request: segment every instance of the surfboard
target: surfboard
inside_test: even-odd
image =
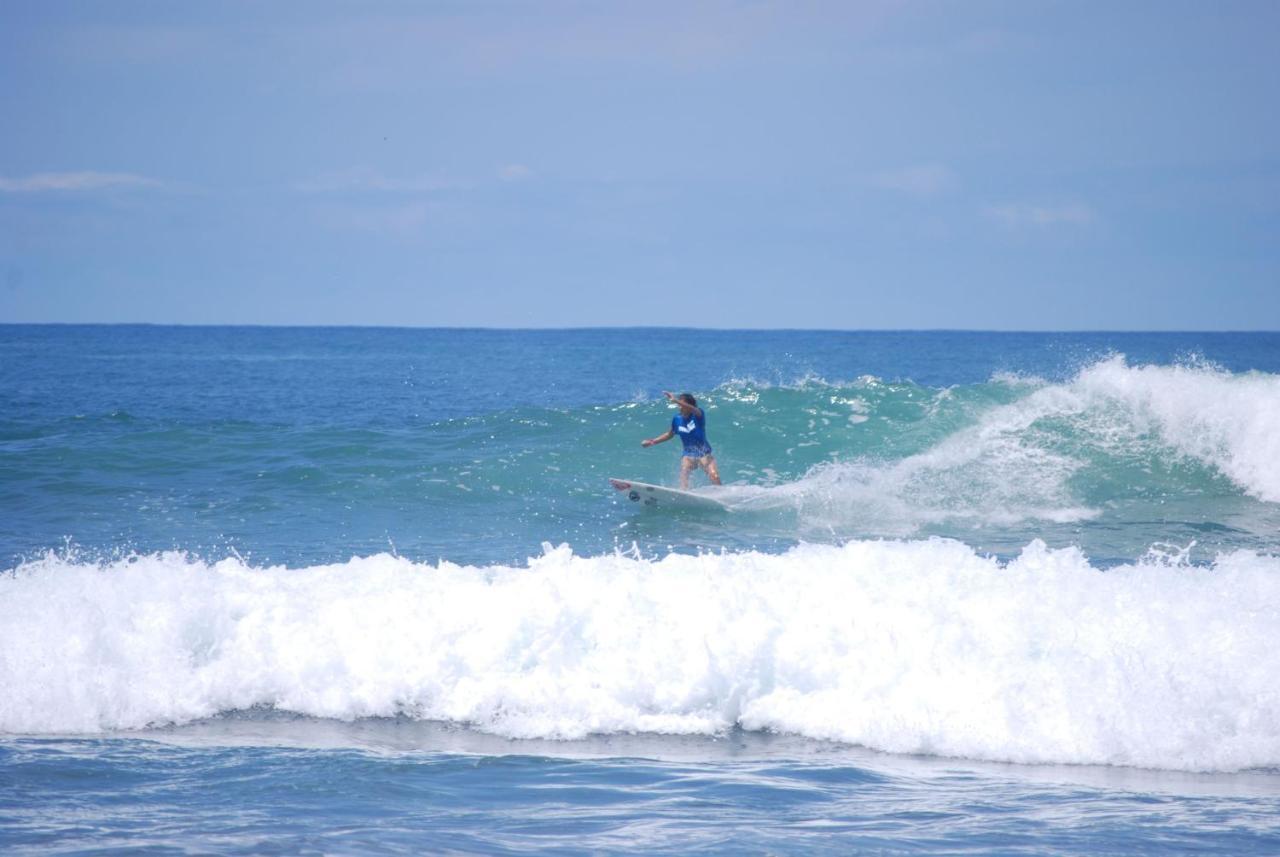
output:
[[[671,488],[633,480],[610,478],[610,482],[614,488],[621,492],[630,500],[647,507],[663,507],[728,511],[730,507],[723,502],[705,493]]]

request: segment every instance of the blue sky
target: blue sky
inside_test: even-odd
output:
[[[286,3],[58,2],[0,4],[0,321],[512,326],[674,325],[718,327],[1064,329],[1280,329],[1280,2],[588,2]]]

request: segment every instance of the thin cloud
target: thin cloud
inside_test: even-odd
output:
[[[528,166],[518,163],[506,164],[498,170],[498,176],[502,181],[511,182],[522,181],[533,177],[534,173]]]
[[[785,63],[812,63],[815,57],[845,58],[851,45],[871,41],[898,12],[895,3],[882,0],[843,5],[720,0],[698,3],[661,1],[655,4],[509,4],[499,13],[482,3],[410,8],[398,14],[368,12],[360,8],[346,20],[316,24],[285,39],[297,39],[305,46],[320,45],[326,62],[315,69],[315,80],[340,90],[400,90],[405,82],[430,74],[502,75],[529,68],[587,68],[594,74],[605,69],[636,68],[690,74],[760,62],[762,58]],[[796,51],[794,45],[816,42],[820,49]]]
[[[1036,227],[1048,227],[1060,225],[1083,226],[1091,224],[1096,218],[1093,209],[1087,205],[1079,203],[1053,206],[1017,203],[1008,203],[985,207],[985,214],[1011,228],[1027,226]]]
[[[159,181],[135,174],[81,171],[77,172],[40,173],[18,178],[0,177],[0,193],[79,192],[118,188],[145,188],[162,186]]]
[[[316,193],[349,192],[426,193],[467,187],[466,183],[436,175],[422,175],[406,177],[389,177],[369,167],[361,166],[348,169],[324,173],[296,185],[299,190]]]
[[[405,205],[375,206],[324,205],[314,210],[315,219],[322,227],[341,232],[357,232],[402,238],[411,237],[420,233],[427,224],[430,213],[430,207],[423,203],[410,203]]]
[[[869,176],[869,182],[872,186],[918,196],[930,196],[953,190],[959,183],[953,171],[941,164],[932,163],[908,166],[900,169],[879,172]]]

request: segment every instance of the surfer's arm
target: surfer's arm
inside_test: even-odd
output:
[[[656,438],[642,440],[642,446],[647,447],[670,440],[674,435],[673,430],[669,430]]]
[[[678,405],[681,403],[678,397],[670,391],[664,391],[664,396],[670,401]],[[698,419],[703,419],[703,414],[702,409],[696,406],[690,406]]]

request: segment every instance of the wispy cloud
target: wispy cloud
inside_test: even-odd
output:
[[[461,191],[478,189],[497,180],[506,183],[527,181],[535,177],[535,172],[525,164],[512,162],[499,166],[488,177],[470,178],[431,173],[406,176],[390,176],[368,166],[360,166],[323,173],[295,184],[295,190],[319,194],[336,193],[399,194],[430,194],[445,191]]]
[[[511,163],[501,167],[498,172],[498,176],[502,181],[509,182],[523,181],[532,178],[534,174],[532,170],[526,165],[517,163]]]
[[[11,193],[68,192],[89,191],[118,188],[149,188],[160,187],[162,183],[157,180],[134,174],[81,171],[79,172],[40,173],[23,177],[11,178],[0,176],[0,192]]]
[[[325,61],[313,75],[321,85],[342,90],[397,90],[426,74],[507,75],[523,69],[585,68],[594,73],[609,69],[640,68],[667,73],[690,74],[755,63],[765,56],[778,63],[813,62],[815,57],[844,58],[851,53],[850,45],[869,41],[899,14],[892,0],[868,0],[855,4],[813,4],[749,0],[713,0],[697,3],[664,0],[643,4],[575,3],[506,4],[500,13],[486,4],[411,5],[396,13],[362,9],[341,21],[323,21],[283,37],[322,47]],[[819,49],[796,52],[794,44],[817,42]]]
[[[410,203],[401,205],[382,206],[324,205],[314,210],[316,221],[323,227],[340,232],[360,232],[402,238],[408,238],[420,233],[427,224],[430,213],[430,207],[423,203]]]
[[[426,193],[464,188],[469,184],[452,178],[429,174],[403,177],[389,177],[370,167],[358,166],[347,169],[329,172],[298,183],[297,190],[316,193],[347,192]]]
[[[871,185],[879,188],[896,191],[918,196],[929,196],[953,190],[958,186],[958,178],[952,170],[944,165],[935,163],[908,166],[898,169],[883,171],[869,175],[868,180]]]
[[[1080,203],[1073,203],[1061,205],[1042,205],[1019,203],[1005,203],[987,206],[984,210],[985,214],[1011,228],[1027,226],[1038,227],[1047,227],[1059,225],[1083,226],[1095,221],[1095,213],[1090,206]]]

